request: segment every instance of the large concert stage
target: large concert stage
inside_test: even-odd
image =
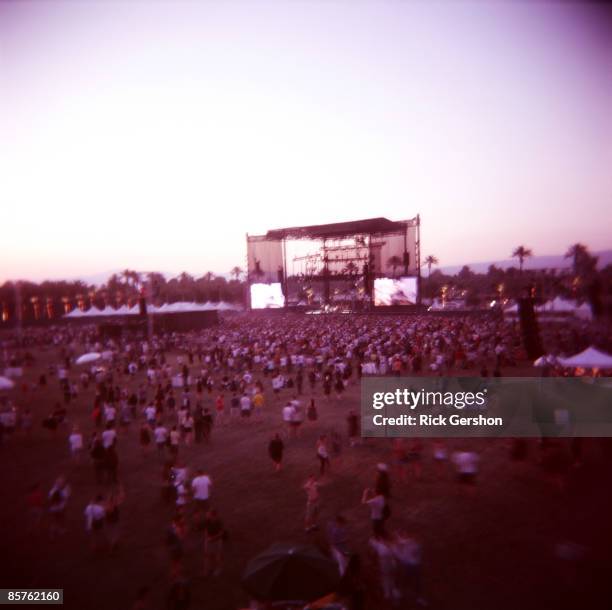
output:
[[[420,304],[420,219],[418,215],[410,220],[392,221],[382,217],[355,221],[271,230],[264,235],[247,236],[249,303],[251,309],[275,309],[294,310],[298,308],[331,311],[368,311],[374,308],[414,308]]]

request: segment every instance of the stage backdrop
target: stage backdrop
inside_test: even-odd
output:
[[[416,227],[412,226],[407,228],[407,235],[405,240],[404,235],[387,235],[376,237],[373,241],[374,244],[381,244],[379,247],[373,248],[374,262],[372,271],[377,275],[382,276],[391,276],[417,275],[418,271],[416,257]],[[393,257],[402,261],[393,271],[393,267],[388,263]],[[408,252],[408,268],[405,270],[403,261],[404,251]]]
[[[252,283],[274,283],[279,281],[278,271],[282,268],[283,263],[282,242],[269,240],[264,236],[248,236],[247,241],[248,269],[249,281]]]

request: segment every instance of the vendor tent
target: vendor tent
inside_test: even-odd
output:
[[[82,355],[76,359],[76,364],[85,364],[97,361],[101,358],[101,354],[96,352],[91,352]]]
[[[15,383],[10,379],[6,377],[2,376],[0,376],[0,390],[12,389],[15,385]]]
[[[569,368],[587,368],[608,369],[612,369],[612,355],[611,355],[599,350],[592,346],[573,356],[566,358],[558,358],[558,362],[563,366]]]

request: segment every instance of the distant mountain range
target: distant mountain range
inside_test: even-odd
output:
[[[524,264],[524,269],[542,269],[549,268],[562,269],[569,268],[572,264],[572,260],[560,255],[542,255],[525,259]],[[499,268],[506,269],[514,266],[518,268],[518,262],[516,258],[510,259],[469,263],[465,263],[473,272],[480,273],[486,273],[490,265],[494,265]],[[598,268],[601,269],[612,263],[612,250],[606,250],[591,253],[598,258]],[[459,272],[464,265],[452,265],[446,266],[444,265],[440,267],[432,267],[432,273],[436,268],[448,275],[453,275]]]
[[[571,267],[572,261],[561,255],[544,255],[540,256],[534,256],[525,260],[524,269],[540,269],[549,268],[563,269]],[[517,259],[508,258],[499,260],[474,262],[465,264],[475,273],[486,273],[490,265],[494,265],[500,268],[505,269],[512,267],[518,267]],[[62,279],[81,280],[88,285],[94,285],[98,286],[106,282],[113,273],[121,274],[124,269],[118,269],[86,275]],[[592,253],[598,257],[598,268],[603,268],[612,263],[612,250],[607,250]],[[432,267],[432,272],[437,269],[448,275],[453,275],[459,272],[464,265],[445,265],[438,267]],[[181,274],[180,273],[163,271],[162,275],[168,280]],[[231,279],[231,273],[215,273],[215,276]],[[202,277],[203,273],[190,273],[195,277]]]

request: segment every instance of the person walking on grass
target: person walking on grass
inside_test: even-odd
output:
[[[324,435],[318,438],[316,446],[316,451],[320,466],[319,472],[320,476],[324,476],[326,472],[330,470],[330,465],[329,452],[327,444],[327,437]]]
[[[222,426],[225,421],[225,401],[224,394],[220,393],[215,400],[216,418],[216,423]]]
[[[328,525],[327,530],[327,535],[331,553],[338,566],[339,571],[341,578],[344,574],[351,554],[350,549],[348,535],[346,527],[346,520],[342,515],[338,514]]]
[[[72,460],[77,464],[81,463],[80,462],[84,444],[83,441],[83,435],[79,430],[78,426],[75,425],[69,437],[69,442]]]
[[[392,541],[386,533],[382,532],[373,534],[369,541],[369,545],[376,555],[379,572],[380,583],[384,599],[391,602],[397,595],[395,586],[396,574],[396,563],[393,551]]]
[[[68,500],[71,494],[71,490],[64,476],[58,478],[49,493],[48,498],[49,505],[48,510],[51,518],[50,525],[50,536],[53,540],[58,536],[62,535],[66,532],[65,521],[65,516]]]
[[[202,438],[205,444],[209,444],[213,425],[213,417],[208,408],[204,408],[202,419]]]
[[[252,403],[251,399],[245,390],[240,400],[240,404],[241,418],[246,422],[248,422],[251,416],[252,407]]]
[[[295,436],[293,432],[297,429],[294,426],[294,421],[295,409],[291,402],[288,402],[282,410],[282,416],[284,425],[286,429],[287,437],[288,438]]]
[[[98,495],[92,499],[85,509],[84,513],[86,524],[86,529],[90,537],[91,543],[91,549],[93,553],[101,551],[105,545],[105,537],[104,529],[106,514],[102,495]]]
[[[369,507],[373,534],[375,536],[382,536],[385,532],[385,521],[390,515],[390,510],[384,495],[380,494],[369,488],[367,488],[363,491],[361,502]]]
[[[163,456],[165,452],[165,448],[167,444],[169,434],[167,429],[160,421],[154,429],[154,437],[157,447],[159,456]]]
[[[212,486],[212,481],[209,475],[206,474],[201,468],[196,471],[196,475],[191,482],[191,488],[195,505],[194,516],[201,521],[209,509],[210,498]]]
[[[151,441],[151,429],[148,423],[144,422],[141,426],[139,436],[139,442],[143,456],[148,454]]]
[[[210,509],[206,515],[204,522],[204,576],[220,576],[222,569],[224,526],[215,509]]]
[[[391,546],[396,562],[396,590],[400,603],[408,605],[413,598],[417,605],[424,606],[428,605],[422,594],[421,561],[422,552],[420,543],[417,538],[405,530],[399,530],[396,534]]]
[[[455,467],[457,475],[457,479],[464,489],[472,493],[475,492],[476,479],[478,470],[479,457],[477,453],[472,451],[461,450],[453,453],[452,457],[452,461]]]
[[[318,529],[317,522],[318,518],[320,497],[319,484],[314,474],[311,474],[303,486],[306,493],[306,506],[304,526],[307,533]]]
[[[351,448],[358,444],[359,430],[359,418],[354,410],[350,410],[347,417],[347,429],[349,440],[349,444]]]
[[[181,433],[175,424],[171,429],[169,433],[169,448],[171,455],[175,457],[178,456]]]
[[[254,411],[254,417],[256,421],[262,421],[263,417],[263,410],[265,403],[265,398],[263,392],[257,390],[253,397],[252,402],[253,407]]]
[[[282,463],[284,448],[284,444],[279,434],[277,432],[269,443],[268,448],[268,453],[272,461],[274,466],[275,472],[280,472],[282,469]]]

